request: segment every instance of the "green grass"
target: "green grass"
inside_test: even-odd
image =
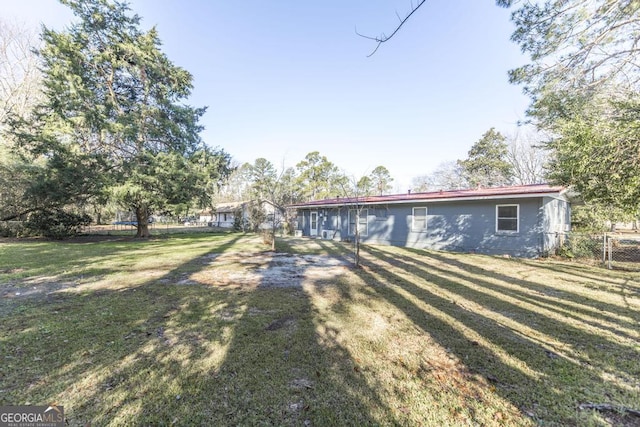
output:
[[[63,404],[70,425],[396,425],[635,425],[640,419],[617,411],[596,411],[579,405],[604,403],[614,408],[640,409],[640,275],[555,260],[524,260],[387,247],[362,247],[363,268],[336,267],[312,274],[313,264],[305,264],[286,287],[266,286],[268,273],[277,266],[258,236],[238,234],[182,234],[144,241],[126,238],[78,239],[74,242],[0,241],[0,404]],[[349,247],[340,243],[303,239],[287,239],[279,241],[279,251],[349,259]]]

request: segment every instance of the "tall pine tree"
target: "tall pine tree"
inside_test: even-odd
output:
[[[203,146],[198,133],[203,129],[198,122],[205,109],[192,107],[184,103],[192,88],[192,75],[185,70],[173,64],[160,49],[161,43],[155,28],[145,31],[140,28],[140,17],[132,13],[126,3],[106,0],[61,0],[71,9],[78,20],[66,30],[60,32],[45,28],[42,36],[44,44],[40,51],[43,67],[45,100],[37,109],[37,124],[21,134],[23,140],[36,152],[45,153],[69,152],[76,156],[80,164],[92,163],[92,175],[84,179],[102,176],[101,182],[111,187],[111,194],[137,214],[137,237],[149,237],[148,218],[151,212],[167,204],[198,196],[197,177],[188,173],[198,169],[185,166]]]

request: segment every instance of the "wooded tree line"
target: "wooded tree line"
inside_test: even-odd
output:
[[[67,29],[59,32],[44,27],[38,44],[35,34],[0,21],[0,222],[21,218],[36,231],[61,234],[88,221],[86,212],[99,220],[104,206],[110,203],[135,213],[140,238],[149,235],[147,220],[151,214],[174,213],[186,207],[210,208],[218,201],[237,199],[268,199],[278,207],[295,202],[347,194],[368,195],[389,193],[393,180],[384,165],[361,177],[349,177],[319,152],[311,152],[293,168],[277,168],[263,157],[252,164],[234,166],[229,152],[207,146],[200,138],[200,119],[206,109],[185,104],[192,88],[192,75],[171,62],[161,50],[157,29],[141,30],[140,19],[121,1],[95,0],[62,0],[79,19]],[[522,86],[531,99],[529,118],[546,138],[532,142],[520,139],[509,140],[492,128],[472,146],[466,159],[445,163],[431,174],[415,179],[414,191],[540,182],[545,179],[577,189],[589,206],[613,219],[639,215],[640,205],[639,81],[638,44],[640,37],[640,2],[628,0],[550,0],[534,3],[511,0],[497,0],[497,5],[513,8],[512,19],[517,27],[512,37],[530,57],[532,62],[508,73],[511,81]]]
[[[355,180],[348,173],[343,171],[326,157],[321,155],[317,150],[309,153],[293,167],[278,169],[275,165],[265,158],[258,158],[252,163],[246,163],[238,167],[221,187],[217,199],[222,202],[261,199],[267,200],[274,199],[280,204],[284,205],[320,199],[331,198],[343,196],[347,192],[354,191],[363,196],[388,194],[392,189],[393,178],[387,168],[383,166],[376,167],[370,173]],[[279,188],[277,198],[272,194],[274,188]]]
[[[430,191],[493,187],[509,185],[525,185],[547,183],[546,170],[548,159],[548,154],[542,147],[539,133],[524,133],[508,138],[492,127],[476,142],[472,146],[466,159],[446,162],[439,165],[432,173],[414,178],[412,185],[412,191]]]
[[[89,222],[88,212],[99,222],[107,204],[135,213],[138,237],[149,236],[148,219],[151,215],[174,214],[189,209],[212,209],[217,202],[229,200],[266,200],[281,208],[290,203],[317,198],[334,197],[343,193],[350,179],[319,152],[311,152],[293,168],[279,170],[263,157],[253,163],[234,167],[230,154],[223,150],[210,148],[200,138],[200,118],[206,110],[184,104],[192,88],[192,75],[172,63],[160,49],[160,40],[156,30],[141,31],[139,18],[123,2],[102,0],[83,1],[62,0],[79,19],[65,31],[43,28],[39,43],[33,34],[15,25],[0,22],[0,130],[2,155],[0,165],[0,222],[21,219],[33,232],[61,236]],[[362,194],[389,192],[392,179],[387,169],[380,165],[358,183]]]

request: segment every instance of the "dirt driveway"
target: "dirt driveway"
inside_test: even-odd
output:
[[[350,268],[350,263],[347,259],[326,255],[295,254],[265,251],[263,252],[233,252],[211,253],[196,260],[199,265],[189,271],[179,271],[182,269],[161,268],[151,271],[137,272],[133,274],[144,274],[147,282],[157,281],[162,284],[175,285],[229,286],[246,289],[300,287],[306,282],[317,282],[334,278],[343,274]],[[15,307],[20,301],[35,300],[50,301],[65,292],[95,291],[111,286],[110,282],[116,281],[116,275],[124,273],[115,269],[111,274],[95,276],[65,273],[61,276],[56,274],[27,276],[5,281],[0,273],[0,314]],[[113,240],[115,239],[101,236],[100,240]],[[20,271],[2,271],[9,274]],[[87,239],[82,239],[77,243],[85,243]],[[120,281],[122,286],[128,286]],[[120,238],[114,240],[128,240]]]
[[[200,271],[187,277],[183,277],[177,284],[195,284],[199,283],[217,286],[233,285],[248,288],[301,287],[306,280],[315,282],[330,279],[345,273],[349,267],[349,261],[325,255],[302,255],[286,253],[268,252],[255,253],[243,252],[231,252],[220,254],[211,254],[206,261],[207,267]]]

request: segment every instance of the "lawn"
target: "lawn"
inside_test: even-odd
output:
[[[0,405],[57,403],[64,406],[69,425],[427,425],[639,425],[640,402],[640,275],[558,260],[525,260],[367,245],[362,249],[362,268],[351,267],[349,247],[337,242],[290,238],[279,241],[279,254],[271,254],[256,235],[232,234],[174,234],[144,241],[123,237],[82,238],[69,242],[3,240],[0,248]]]

